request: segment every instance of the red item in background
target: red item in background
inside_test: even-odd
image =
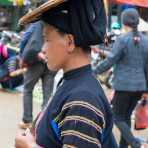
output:
[[[144,7],[148,7],[148,0],[110,0],[116,3],[120,3],[133,5],[138,6]]]
[[[6,45],[5,45],[1,43],[0,44],[0,55],[4,56],[2,57],[6,59],[8,58],[8,53]]]
[[[147,98],[143,98],[137,105],[135,111],[135,129],[138,130],[148,128],[148,96]]]

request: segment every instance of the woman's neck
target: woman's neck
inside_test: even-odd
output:
[[[86,53],[84,53],[84,51],[77,49],[75,49],[75,52],[71,53],[71,57],[70,55],[67,63],[65,67],[63,68],[64,72],[66,72],[70,70],[78,68],[86,65],[90,64],[91,59],[90,58],[90,54]]]

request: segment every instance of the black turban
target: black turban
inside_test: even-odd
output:
[[[75,40],[75,44],[78,46],[86,46],[98,44],[103,42],[105,31],[106,33],[106,17],[104,7],[103,0],[68,0],[68,1],[59,5],[58,6],[47,11],[42,14],[41,19],[45,22],[56,27],[57,28],[66,33],[70,33],[74,35]]]

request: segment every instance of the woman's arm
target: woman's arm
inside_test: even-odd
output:
[[[120,37],[119,37],[114,44],[113,49],[111,51],[107,56],[105,60],[104,60],[96,66],[96,69],[94,70],[96,74],[100,74],[106,71],[112,67],[112,66],[118,62],[123,55],[124,54],[123,49],[125,48],[125,44],[123,44],[123,43]]]

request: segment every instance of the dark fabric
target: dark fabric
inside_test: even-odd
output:
[[[85,46],[97,44],[102,43],[104,39],[104,35],[106,30],[106,18],[103,1],[101,0],[70,0],[44,13],[41,18],[44,21],[58,28],[64,32],[73,34],[75,38],[75,42],[77,46]]]
[[[7,64],[5,63],[3,64],[1,64],[0,67],[0,82],[3,81],[6,76],[8,76],[9,73]]]
[[[139,91],[139,92],[120,91],[115,91],[115,92],[112,103],[113,105],[113,114],[114,112],[115,123],[119,129],[121,133],[120,148],[127,148],[129,144],[130,145],[134,148],[138,148],[140,147],[140,143],[135,139],[130,129],[131,125],[131,115],[139,99],[141,98],[142,92]]]
[[[1,55],[0,56],[0,81],[3,88],[9,89],[13,89],[18,86],[22,84],[23,82],[23,76],[21,75],[13,77],[10,77],[9,74],[10,72],[14,71],[18,68],[17,57],[17,52],[14,50],[10,48],[7,48],[8,56],[9,57],[5,58]]]
[[[17,57],[13,55],[13,56],[7,59],[7,61],[6,59],[4,63],[0,65],[0,81],[3,88],[13,89],[14,88],[22,84],[23,82],[23,76],[21,75],[13,77],[11,77],[10,78],[9,73],[18,69]]]
[[[98,81],[94,78],[92,74],[90,65],[89,65],[70,71],[64,74],[63,82],[58,88],[52,100],[46,109],[44,113],[40,115],[36,130],[36,143],[45,148],[50,148],[48,147],[57,148],[61,148],[63,144],[69,144],[75,146],[79,148],[99,148],[101,147],[106,148],[110,147],[111,148],[116,148],[116,144],[113,137],[112,132],[112,128],[113,124],[111,111],[109,105],[102,89]],[[91,137],[89,141],[85,136],[82,139],[82,134]],[[95,128],[95,124],[101,127],[99,129]],[[89,120],[94,122],[97,124],[86,122]],[[92,139],[96,139],[93,142]],[[79,134],[76,135],[77,131]],[[105,127],[103,126],[105,122]]]
[[[0,54],[0,65],[4,63],[6,59]]]
[[[144,71],[146,78],[148,78],[148,60],[145,64]],[[148,79],[146,79],[146,83],[147,87],[146,92],[148,92]]]
[[[137,10],[133,8],[128,8],[130,9],[126,9],[122,14],[122,18],[121,16],[122,20],[122,22],[123,24],[131,27],[134,28],[139,24],[139,15]]]
[[[2,82],[1,83],[2,87],[6,89],[13,89],[23,84],[23,76],[21,75],[18,76],[10,78],[9,79]]]

